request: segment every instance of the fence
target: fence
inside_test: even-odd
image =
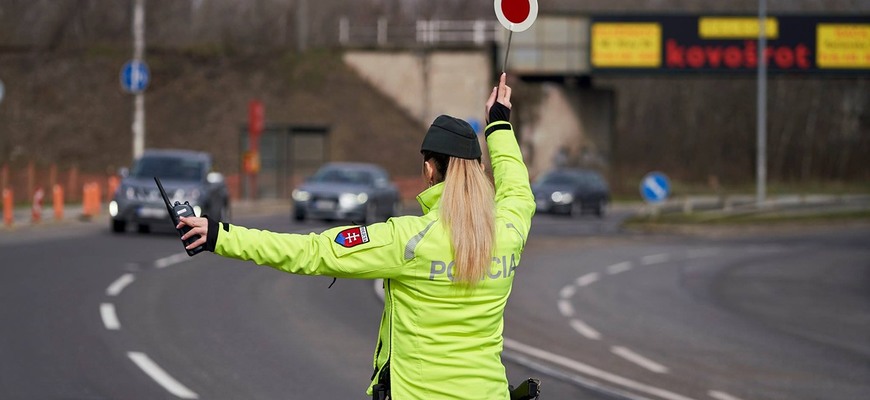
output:
[[[392,46],[410,46],[440,44],[481,46],[501,39],[504,35],[504,29],[498,21],[484,20],[418,20],[415,25],[400,24],[390,25],[386,18],[379,18],[376,25],[351,25],[348,17],[344,17],[339,20],[339,43],[343,46],[370,46],[375,45],[379,47]]]
[[[50,204],[54,220],[61,220],[65,217],[64,205],[68,203],[82,203],[82,217],[91,218],[100,214],[103,205],[109,201],[120,183],[120,179],[116,175],[82,172],[76,165],[61,169],[55,164],[47,165],[36,165],[33,161],[25,164],[13,166],[5,164],[0,167],[0,191],[2,191],[3,225],[10,226],[15,225],[14,207],[25,204],[30,206],[30,222],[37,223],[47,218],[42,215]]]

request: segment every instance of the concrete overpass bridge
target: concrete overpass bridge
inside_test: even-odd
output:
[[[541,15],[529,30],[513,35],[506,67],[510,77],[526,82],[524,93],[517,98],[520,139],[533,175],[552,167],[556,155],[563,151],[574,164],[607,169],[617,153],[615,135],[616,95],[633,96],[598,85],[598,77],[710,75],[754,78],[762,58],[769,73],[787,77],[779,82],[788,82],[825,75],[855,81],[858,88],[870,72],[870,15],[768,15],[762,25],[756,16],[687,14],[652,15],[632,14],[628,15]],[[358,72],[391,97],[424,125],[443,112],[475,122],[482,118],[481,102],[503,67],[508,32],[495,21],[420,21],[413,28],[389,27],[383,19],[372,30],[341,23],[339,40],[347,49],[345,60]],[[850,104],[847,92],[836,98]],[[645,93],[645,102],[655,101],[656,96]]]
[[[355,27],[343,19],[339,31],[340,42],[346,48],[345,61],[376,87],[392,98],[425,127],[439,114],[449,114],[468,120],[474,125],[483,125],[482,103],[503,67],[508,32],[496,21],[420,21],[412,28],[387,26],[384,19],[374,27]],[[523,147],[533,176],[551,167],[557,154],[562,151],[591,166],[606,168],[610,156],[614,114],[614,96],[612,91],[594,87],[591,82],[588,50],[589,18],[577,16],[539,16],[531,29],[513,35],[507,62],[507,72],[512,79],[519,79],[540,90],[540,96],[533,96],[535,100],[517,98],[522,104],[519,130]]]

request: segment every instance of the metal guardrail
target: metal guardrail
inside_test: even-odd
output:
[[[494,43],[497,47],[499,60],[504,58],[508,31],[496,20],[420,20],[413,24],[390,24],[386,18],[379,18],[376,24],[352,24],[348,18],[340,18],[338,30],[339,42],[342,47],[381,48],[415,48],[461,47],[482,48]],[[508,62],[512,71],[528,75],[566,74],[578,76],[590,71],[588,51],[589,37],[589,19],[585,17],[569,16],[541,16],[531,28],[519,35],[513,35]]]
[[[711,216],[719,214],[723,215],[752,214],[761,212],[782,211],[796,212],[801,211],[817,211],[821,209],[834,209],[838,210],[855,209],[870,209],[870,194],[848,194],[840,195],[818,194],[786,194],[788,195],[771,196],[759,207],[755,196],[749,195],[715,196],[716,195],[678,197],[656,205],[644,204],[639,211],[641,215],[655,215],[665,213],[681,213],[685,214],[702,213],[710,214]]]
[[[501,40],[504,28],[496,21],[484,20],[418,20],[415,25],[402,24],[390,25],[386,18],[379,18],[375,26],[363,24],[352,26],[348,17],[342,17],[339,21],[339,43],[343,46],[375,46],[384,47],[434,45],[459,45],[482,46],[488,43]]]

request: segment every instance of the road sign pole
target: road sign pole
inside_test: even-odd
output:
[[[767,63],[765,58],[766,40],[766,0],[759,0],[759,27],[758,52],[757,56],[758,60],[757,87],[757,166],[756,170],[757,188],[757,196],[756,200],[758,208],[762,207],[766,196],[766,135],[766,100],[767,94],[766,75]]]
[[[134,111],[132,128],[133,136],[133,153],[134,159],[138,158],[144,153],[145,125],[144,94],[142,92],[135,94],[134,101]]]
[[[133,138],[133,158],[136,159],[140,157],[144,151],[145,135],[145,104],[143,90],[135,94],[134,103],[134,111],[132,128]],[[144,21],[145,17],[144,0],[136,0],[134,7],[133,24],[132,28],[133,32],[133,37],[134,53],[133,57],[134,61],[140,62],[144,59],[145,38],[144,34],[145,26]],[[132,82],[138,82],[138,72],[133,72],[133,77]],[[139,71],[135,67],[132,71]]]

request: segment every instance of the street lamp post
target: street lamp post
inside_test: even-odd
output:
[[[759,8],[758,12],[759,22],[758,57],[757,80],[757,156],[756,177],[757,183],[756,198],[757,206],[762,208],[766,195],[766,179],[767,175],[766,162],[766,122],[767,72],[767,64],[765,56],[766,42],[766,0],[759,0]]]
[[[140,157],[144,151],[145,135],[145,107],[144,90],[141,90],[134,94],[134,109],[132,129],[133,137],[133,158],[136,159]],[[136,61],[142,62],[144,58],[145,42],[145,0],[135,0],[132,25],[134,50],[133,59]]]

